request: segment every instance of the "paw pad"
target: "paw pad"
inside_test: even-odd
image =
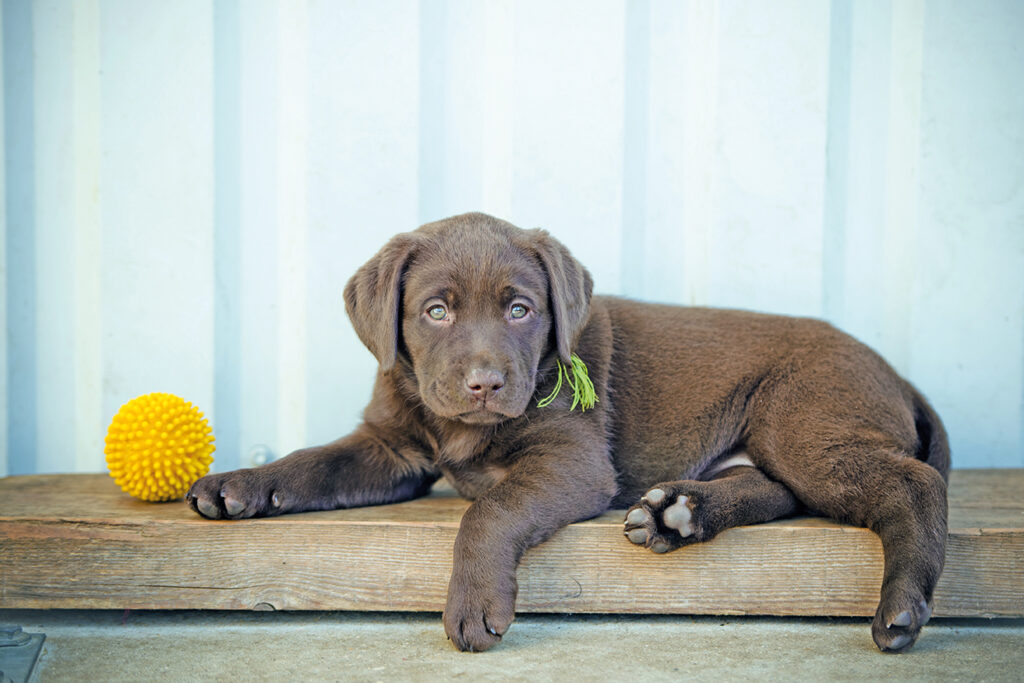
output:
[[[627,515],[626,520],[627,524],[642,525],[647,523],[651,518],[647,511],[642,508],[635,508]]]
[[[666,508],[662,515],[662,519],[665,526],[674,529],[683,537],[687,537],[693,535],[693,530],[691,525],[692,513],[688,505],[688,497],[684,495],[680,495],[675,503]]]
[[[639,545],[643,545],[646,543],[648,536],[648,532],[644,529],[638,528],[627,531],[626,534],[627,538],[633,543]]]
[[[642,500],[650,503],[654,505],[659,505],[664,499],[666,494],[665,491],[659,488],[654,488],[646,493]]]

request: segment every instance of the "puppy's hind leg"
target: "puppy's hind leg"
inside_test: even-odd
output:
[[[793,514],[799,508],[796,499],[786,486],[769,478],[758,468],[751,466],[735,466],[721,471],[710,481],[681,480],[656,484],[627,513],[624,533],[631,542],[650,548],[653,552],[662,553],[693,543],[710,539],[726,528],[769,521]]]
[[[939,471],[885,439],[848,436],[826,439],[835,446],[822,448],[792,444],[793,451],[784,459],[772,463],[779,468],[776,473],[809,509],[838,520],[869,528],[881,538],[884,555],[884,571],[879,604],[872,625],[872,637],[883,652],[903,652],[912,646],[931,614],[933,593],[944,563],[947,523],[946,482]]]

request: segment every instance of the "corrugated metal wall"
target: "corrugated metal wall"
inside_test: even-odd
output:
[[[157,389],[182,394],[214,417],[219,470],[249,464],[251,449],[264,444],[276,454],[341,435],[356,423],[375,369],[344,316],[340,294],[346,279],[392,234],[446,215],[478,209],[555,233],[592,269],[599,291],[681,303],[720,305],[824,317],[874,346],[931,398],[948,423],[957,466],[1024,466],[1024,51],[1024,4],[1012,0],[965,3],[945,0],[757,2],[391,0],[378,2],[3,0],[3,296],[0,308],[7,332],[0,360],[0,473],[101,470],[103,433],[121,402]]]

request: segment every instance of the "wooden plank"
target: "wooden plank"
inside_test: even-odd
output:
[[[467,502],[441,486],[427,498],[397,505],[286,516],[272,519],[213,522],[201,519],[180,503],[148,504],[126,497],[106,475],[39,475],[0,479],[0,608],[267,609],[310,609],[438,611],[443,608],[455,535]],[[519,571],[518,611],[866,616],[874,613],[882,572],[881,549],[876,535],[866,530],[806,517],[729,530],[714,540],[661,556],[629,544],[621,535],[623,511],[614,511],[570,526],[527,554]],[[954,471],[950,491],[950,537],[946,568],[936,593],[937,616],[1024,616],[1024,470]]]

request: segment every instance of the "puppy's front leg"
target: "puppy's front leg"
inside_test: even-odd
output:
[[[543,451],[527,451],[511,466],[503,479],[473,503],[463,517],[454,547],[453,570],[443,619],[446,633],[459,650],[482,651],[496,645],[513,620],[517,590],[516,568],[523,553],[569,523],[594,516],[606,510],[615,494],[615,474],[607,454],[603,452],[588,453],[580,444],[554,445],[563,439],[554,439],[544,444]]]
[[[406,438],[387,429],[363,424],[350,435],[324,446],[302,449],[263,467],[238,470],[203,477],[193,484],[186,497],[189,506],[204,517],[233,519],[279,515],[284,513],[334,509],[397,502],[426,494],[438,476],[427,456]]]

